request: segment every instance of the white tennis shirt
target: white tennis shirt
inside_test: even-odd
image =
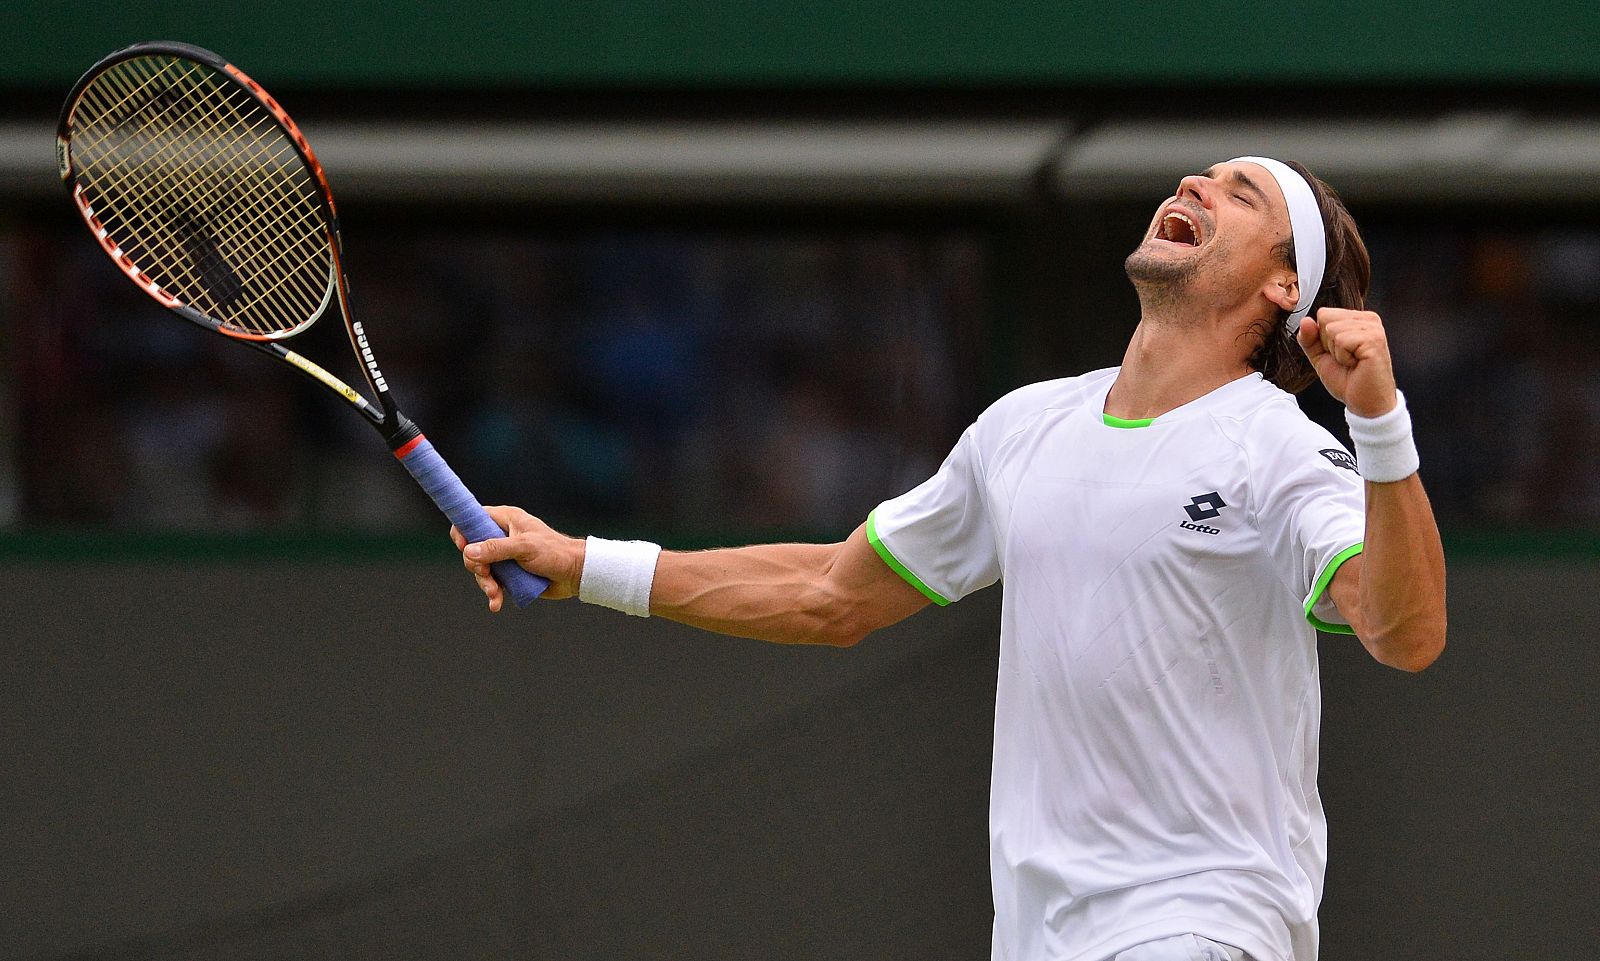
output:
[[[1292,397],[1253,373],[1150,421],[1120,421],[1103,413],[1116,368],[1023,387],[996,402],[967,430],[935,476],[869,515],[868,537],[885,562],[937,603],[945,604],[1004,578],[990,819],[995,961],[1098,961],[1135,944],[1188,932],[1237,946],[1261,961],[1313,961],[1317,950],[1316,916],[1325,868],[1326,824],[1316,785],[1320,700],[1315,627],[1351,633],[1324,592],[1337,567],[1362,549],[1365,495],[1351,455],[1302,413]]]

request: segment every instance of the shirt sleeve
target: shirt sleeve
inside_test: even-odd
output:
[[[1301,598],[1305,618],[1319,630],[1333,633],[1354,634],[1325,591],[1341,565],[1362,551],[1365,528],[1365,490],[1354,458],[1325,430],[1305,420],[1265,452],[1256,477],[1265,491],[1257,518],[1278,572]]]
[[[973,428],[967,429],[935,475],[905,494],[881,503],[869,516],[866,525],[869,542],[888,566],[937,605],[943,606],[999,580],[1000,566],[991,521],[983,491],[984,480]]]

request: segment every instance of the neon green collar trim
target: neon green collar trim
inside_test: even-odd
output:
[[[1103,421],[1107,426],[1122,429],[1130,429],[1147,427],[1151,425],[1156,418],[1132,419],[1123,419],[1102,413]]]

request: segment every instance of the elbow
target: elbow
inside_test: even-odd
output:
[[[1435,617],[1430,617],[1380,639],[1374,646],[1374,652],[1380,662],[1388,666],[1411,673],[1417,673],[1432,665],[1441,655],[1446,645],[1446,622],[1442,613]]]
[[[1385,662],[1389,666],[1410,673],[1419,673],[1434,663],[1442,652],[1444,646],[1442,642],[1431,648],[1413,650],[1402,655],[1393,656]]]
[[[866,633],[853,631],[836,631],[823,642],[836,648],[848,648],[853,647],[865,639]]]
[[[852,648],[865,639],[870,630],[858,627],[847,621],[830,621],[817,626],[810,634],[810,643],[839,648]]]
[[[868,623],[860,610],[854,608],[841,611],[837,616],[830,619],[826,633],[825,643],[838,648],[848,648],[856,646],[875,629],[875,625]]]

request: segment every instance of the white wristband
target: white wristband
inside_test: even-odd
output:
[[[641,541],[616,541],[591,536],[586,539],[586,553],[579,585],[579,599],[584,602],[604,606],[635,616],[648,617],[650,596],[657,561],[662,548],[657,544]]]
[[[1411,421],[1403,393],[1397,391],[1397,404],[1391,411],[1374,418],[1363,417],[1346,410],[1346,418],[1354,445],[1359,473],[1367,482],[1386,483],[1402,480],[1419,471],[1419,458],[1414,442]]]

